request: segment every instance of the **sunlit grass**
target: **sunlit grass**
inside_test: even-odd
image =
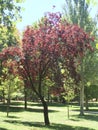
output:
[[[9,117],[6,116],[6,106],[4,106],[0,105],[0,130],[98,130],[98,113],[97,109],[98,105],[94,106],[95,107],[90,107],[91,109],[91,111],[87,112],[85,112],[85,116],[81,117],[79,115],[79,106],[75,106],[75,105],[70,106],[70,116],[68,120],[67,113],[67,109],[66,105],[62,104],[50,104],[49,107],[49,116],[51,124],[49,127],[45,127],[44,124],[43,113],[43,109],[41,105],[42,104],[36,103],[28,103],[29,105],[27,110],[25,112],[24,108],[23,103],[18,102],[18,103],[13,102],[11,106]],[[96,109],[95,113],[93,112],[93,108]]]

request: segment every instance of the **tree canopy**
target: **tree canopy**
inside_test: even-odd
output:
[[[43,105],[44,109],[44,116],[45,124],[49,126],[48,111],[47,105],[42,92],[43,88],[43,79],[47,79],[48,78],[45,78],[49,76],[49,72],[51,69],[52,74],[55,73],[55,69],[53,69],[58,67],[56,66],[61,64],[61,68],[66,67],[70,75],[76,82],[76,83],[80,81],[81,79],[78,74],[77,70],[77,66],[80,64],[79,57],[82,58],[85,54],[87,50],[92,51],[94,50],[90,44],[94,39],[79,27],[76,25],[72,25],[66,22],[66,20],[62,20],[61,14],[59,13],[47,13],[47,15],[43,18],[43,22],[39,22],[37,28],[32,27],[28,27],[25,31],[23,36],[22,45],[17,47],[10,47],[6,49],[3,50],[0,54],[0,58],[2,61],[4,66],[8,67],[10,71],[8,72],[12,73],[13,71],[14,75],[16,73],[22,78],[26,85],[27,86],[32,88],[32,89],[40,99]],[[9,64],[5,64],[7,60],[10,60]]]

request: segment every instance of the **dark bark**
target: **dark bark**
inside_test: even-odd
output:
[[[48,126],[50,125],[48,113],[48,107],[47,103],[44,98],[45,97],[41,95],[43,95],[42,92],[42,76],[43,78],[42,73],[44,72],[40,72],[39,75],[39,84],[38,95],[42,103],[43,107],[44,121],[45,125]],[[40,65],[40,70],[41,68],[41,63]]]
[[[26,111],[27,107],[27,90],[28,89],[24,88],[24,95],[25,93],[24,98],[25,102],[24,100],[24,107]]]
[[[44,119],[44,121],[45,125],[49,126],[50,125],[48,113],[48,107],[47,103],[44,99],[43,97],[40,97],[43,107]]]
[[[7,105],[7,118],[9,116],[10,108],[10,96],[8,94]]]
[[[41,82],[40,80],[39,88],[39,92],[36,90],[30,77],[29,76],[30,80],[30,81],[32,89],[40,99],[42,103],[43,107],[44,118],[44,122],[46,126],[49,126],[50,125],[48,113],[48,107],[47,103],[44,99],[44,98],[41,94]]]
[[[85,100],[85,106],[86,110],[89,110],[88,99],[87,97]]]
[[[43,107],[44,119],[44,121],[45,125],[49,126],[50,125],[48,113],[48,106],[45,100],[44,101],[44,97],[42,95],[42,85],[41,87],[42,81],[42,73],[39,73],[39,79],[38,84],[39,82],[38,90],[36,90],[35,86],[31,77],[29,73],[27,72],[29,71],[26,71],[28,76],[27,79],[29,78],[29,81],[31,85],[32,90],[33,90],[40,99],[42,103]],[[28,68],[30,67],[28,65],[27,62],[26,63]]]
[[[5,103],[5,91],[3,87],[2,93],[2,97],[3,101],[2,99],[4,105]]]
[[[47,96],[48,100],[47,98],[49,104],[50,99],[50,95],[49,88],[48,89],[48,98]]]

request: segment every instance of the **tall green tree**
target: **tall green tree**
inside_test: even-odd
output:
[[[91,32],[96,30],[96,24],[97,24],[95,19],[92,19],[92,17],[90,15],[91,10],[90,5],[91,4],[89,4],[84,0],[65,0],[65,5],[63,7],[64,15],[67,20],[71,23],[73,24],[77,24],[87,32]],[[97,15],[96,13],[95,16]]]
[[[96,0],[87,0],[85,1],[89,4],[93,4],[91,5],[96,6],[98,3],[98,1]]]
[[[2,98],[4,102],[6,98],[7,100],[7,117],[9,115],[10,105],[11,100],[14,96],[15,94],[19,92],[19,90],[23,89],[22,88],[22,84],[23,84],[21,80],[17,77],[17,74],[16,76],[11,74],[10,72],[9,74],[10,71],[7,67],[3,69],[3,73],[1,78],[0,79],[2,79],[2,84],[0,86],[1,87],[0,90],[2,94],[5,94],[0,96],[2,97]],[[8,66],[10,66],[9,61],[8,64],[7,62]]]
[[[0,0],[0,50],[5,47],[5,44],[9,46],[12,46],[13,44],[17,44],[17,41],[14,34],[15,34],[16,29],[17,31],[16,27],[16,24],[19,19],[21,19],[20,13],[21,9],[21,8],[18,3],[23,2],[23,0]]]
[[[15,21],[17,21],[20,16],[21,7],[16,3],[19,3],[24,1],[22,0],[0,0],[0,24],[1,24],[8,27],[12,26],[13,22],[15,23]]]
[[[21,18],[20,14],[21,8],[18,3],[20,3],[24,1],[22,0],[0,0],[0,51],[2,51],[2,49],[8,46],[17,45],[19,42],[19,33],[16,28],[16,22]],[[0,61],[0,76],[1,78],[3,68],[2,61],[1,59]],[[1,86],[1,82],[2,82],[0,78],[0,84]]]
[[[96,20],[91,18],[90,13],[90,5],[84,0],[65,0],[65,5],[63,6],[64,14],[65,18],[71,23],[73,24],[77,24],[87,32],[94,35],[95,36],[97,35],[97,31],[96,27],[97,23]],[[81,58],[80,66],[79,69],[77,69],[80,74],[81,78],[80,85],[80,115],[84,115],[84,88],[85,82],[88,82],[86,81],[85,80],[85,76],[84,76],[87,71],[86,68],[89,68],[87,67],[91,61],[90,62],[91,57],[90,59],[91,56],[92,58],[91,53],[87,52],[85,56],[86,57]],[[85,60],[87,59],[88,56],[89,58],[89,60]]]

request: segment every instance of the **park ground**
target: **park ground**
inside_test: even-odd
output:
[[[32,103],[30,102],[29,101],[27,110],[24,110],[24,107],[23,102],[12,102],[10,108],[10,110],[9,117],[7,117],[6,109],[6,105],[0,104],[0,130],[98,130],[98,103],[90,103],[90,109],[89,111],[85,111],[85,115],[81,117],[80,115],[79,117],[79,106],[75,104],[70,105],[69,109],[70,111],[69,115],[70,115],[68,120],[67,112],[67,108],[66,104],[55,103],[49,104],[49,115],[50,123],[51,123],[49,127],[44,126],[43,114],[43,110],[41,104],[39,103]]]

